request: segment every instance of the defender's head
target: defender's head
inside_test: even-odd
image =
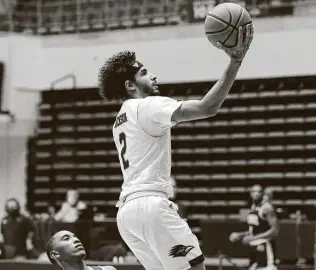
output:
[[[52,263],[61,267],[66,264],[71,265],[75,264],[80,263],[85,259],[86,253],[84,248],[79,239],[72,232],[63,230],[56,233],[51,237],[46,246],[46,252],[49,259]]]
[[[253,202],[256,203],[260,203],[263,198],[263,190],[262,186],[258,185],[254,185],[251,189],[250,191],[250,195]]]
[[[129,51],[122,51],[110,57],[100,69],[98,80],[99,92],[102,97],[108,100],[119,99],[125,100],[129,98],[141,98],[160,94],[157,84],[157,77],[146,69],[136,58],[135,52]]]

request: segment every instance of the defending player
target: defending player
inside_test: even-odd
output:
[[[253,38],[253,26],[249,25],[243,29],[239,29],[239,41],[237,47],[229,49],[219,44],[219,48],[225,51],[231,58],[230,62],[222,77],[201,100],[195,100],[177,101],[171,98],[159,96],[159,89],[157,83],[157,77],[148,71],[140,62],[136,60],[135,53],[127,51],[116,54],[108,59],[100,71],[99,78],[99,87],[101,96],[108,100],[117,99],[124,100],[113,127],[113,136],[119,155],[124,181],[118,204],[119,210],[117,216],[118,228],[123,239],[146,269],[155,270],[170,270],[205,269],[203,256],[196,238],[185,221],[178,216],[176,204],[167,199],[174,195],[170,179],[171,161],[171,135],[170,128],[180,122],[200,119],[215,116],[232,86],[240,66]]]
[[[51,263],[60,267],[64,270],[116,270],[116,268],[109,266],[87,266],[84,261],[86,254],[85,250],[79,239],[71,232],[67,231],[59,231],[52,236],[48,242],[46,248],[46,252],[49,259]]]
[[[250,212],[247,218],[247,222],[249,226],[249,231],[245,232],[235,232],[230,235],[230,240],[233,242],[240,240],[246,245],[249,245],[250,249],[250,270],[272,270],[276,269],[275,262],[275,247],[274,239],[278,232],[278,220],[274,208],[270,202],[266,200],[264,200],[262,187],[259,185],[254,185],[251,190],[251,194],[252,204]]]

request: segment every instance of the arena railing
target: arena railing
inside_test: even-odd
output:
[[[187,23],[203,22],[208,11],[217,4],[226,1],[218,0],[122,0],[96,0],[92,1],[76,0],[63,1],[59,0],[23,0],[18,1],[0,1],[0,31],[19,32],[41,35],[103,31],[115,29],[136,28],[147,26],[154,26]],[[244,1],[234,1],[245,6],[249,11],[253,17],[294,15],[295,9],[315,5],[315,1],[307,0],[275,0],[271,1],[259,0],[246,0]],[[310,13],[312,9],[306,9],[300,13]]]

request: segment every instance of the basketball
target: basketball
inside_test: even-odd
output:
[[[236,46],[238,42],[238,29],[252,22],[251,16],[249,14],[243,7],[237,4],[233,3],[224,3],[218,5],[211,10],[207,15],[205,21],[205,33],[209,41],[216,47],[218,41],[227,47],[231,48]]]

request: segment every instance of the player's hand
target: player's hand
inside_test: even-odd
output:
[[[226,46],[219,42],[217,43],[217,47],[222,50],[228,55],[229,55],[232,60],[241,63],[247,52],[249,48],[253,38],[254,28],[252,23],[250,24],[245,25],[247,26],[241,27],[239,28],[238,41],[237,45],[235,47],[231,48],[226,47]]]
[[[248,235],[244,237],[243,236],[242,243],[245,245],[249,245],[249,244],[253,239],[253,237],[249,235]]]
[[[239,233],[235,232],[234,232],[230,234],[229,239],[231,242],[235,242],[241,239],[241,235]]]

